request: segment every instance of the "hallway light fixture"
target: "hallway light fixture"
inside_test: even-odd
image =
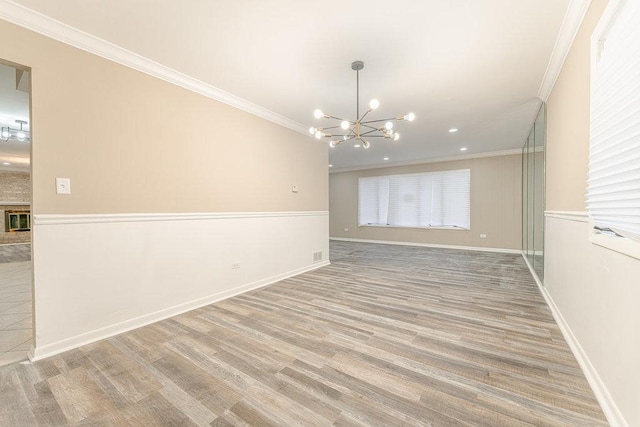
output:
[[[22,128],[29,122],[22,120],[15,120],[16,123],[20,125],[20,129],[15,129],[8,127],[0,127],[0,138],[6,142],[12,140],[16,140],[20,142],[30,142],[30,132]]]
[[[321,128],[311,127],[308,132],[313,135],[318,139],[326,138],[330,138],[329,146],[333,148],[346,141],[354,140],[356,142],[361,142],[362,147],[366,148],[370,148],[369,138],[384,138],[396,141],[400,138],[400,134],[393,130],[394,121],[413,121],[415,118],[415,114],[411,112],[405,115],[389,118],[363,121],[368,114],[379,107],[379,101],[373,98],[369,103],[368,108],[361,117],[359,111],[359,71],[365,67],[363,61],[354,61],[351,65],[352,70],[356,71],[356,120],[348,120],[330,115],[325,113],[319,109],[314,110],[314,115],[316,119],[325,118],[340,121],[339,125]],[[340,134],[334,134],[330,132],[325,132],[339,128],[346,132]],[[355,144],[354,147],[359,147],[359,144]]]

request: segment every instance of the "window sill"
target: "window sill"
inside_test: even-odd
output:
[[[442,230],[465,231],[469,231],[469,228],[465,228],[453,226],[432,226],[434,227],[429,226],[425,227],[415,226],[402,226],[396,225],[374,224],[361,224],[357,227],[363,227],[386,228],[393,228],[410,229],[433,230]]]
[[[640,242],[635,241],[627,238],[611,236],[593,231],[593,227],[590,227],[591,230],[590,235],[590,239],[591,243],[637,259],[640,259]]]

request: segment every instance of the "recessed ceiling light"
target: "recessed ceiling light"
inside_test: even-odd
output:
[[[458,131],[458,129],[456,128],[453,128],[449,129],[450,134],[451,133],[454,133]]]
[[[9,162],[3,162],[2,164],[6,166],[11,165],[11,163]]]
[[[387,161],[388,159],[389,161],[389,157],[384,157],[383,160]]]
[[[328,165],[330,169],[332,167],[334,166],[331,164]]]
[[[467,151],[467,147],[463,147],[459,149],[461,150],[459,151]]]
[[[359,148],[362,146],[360,144],[356,144],[355,143],[354,148]]]

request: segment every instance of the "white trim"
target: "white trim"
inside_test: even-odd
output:
[[[538,98],[545,102],[548,100],[557,79],[561,71],[574,40],[578,32],[591,3],[591,0],[571,0],[568,6],[544,75],[538,91]]]
[[[33,225],[85,224],[124,222],[174,221],[199,220],[226,219],[257,218],[282,217],[319,216],[327,216],[329,211],[301,211],[297,212],[234,212],[212,213],[141,213],[119,214],[33,214]]]
[[[329,265],[329,261],[319,262],[294,270],[214,294],[139,317],[72,337],[53,343],[35,348],[32,346],[28,356],[32,362],[40,360],[80,346],[88,344],[160,321],[234,296],[269,285],[288,278]]]
[[[361,239],[351,238],[329,237],[330,240],[362,243],[385,244],[392,245],[411,246],[422,247],[437,248],[476,251],[491,252],[515,254],[521,254],[522,250],[500,248],[478,247],[464,246],[437,244],[424,243],[393,241]]]
[[[599,246],[619,253],[640,260],[640,242],[620,236],[613,236],[604,234],[597,231],[594,226],[593,223],[589,222],[589,240],[591,243]]]
[[[523,253],[523,257],[542,295],[550,309],[555,320],[565,340],[569,346],[581,369],[593,391],[595,396],[601,407],[609,423],[613,427],[629,427],[622,414],[615,403],[608,390],[577,339],[551,296],[538,278],[528,260]],[[559,217],[553,217],[555,218],[564,219]]]
[[[538,256],[542,256],[544,255],[544,251],[533,251],[533,255]],[[526,257],[527,253],[523,250],[519,251],[522,255]]]
[[[547,217],[580,222],[588,222],[588,212],[584,211],[545,211],[543,216]]]
[[[449,156],[436,158],[416,160],[401,162],[389,163],[373,165],[335,168],[337,167],[331,167],[330,174],[335,173],[356,171],[374,169],[384,169],[392,167],[407,166],[422,164],[435,163],[454,161],[467,160],[481,158],[493,157],[522,154],[522,148],[497,151]]]
[[[545,211],[545,217],[558,219],[585,223],[589,223],[589,239],[591,243],[640,260],[640,244],[636,241],[626,238],[609,236],[596,232],[593,226],[590,222],[588,212],[578,211]]]
[[[53,39],[136,70],[239,109],[305,135],[309,136],[308,127],[304,125],[230,93],[137,54],[112,43],[80,30],[9,0],[0,0],[0,18]],[[308,138],[313,141],[316,139]]]

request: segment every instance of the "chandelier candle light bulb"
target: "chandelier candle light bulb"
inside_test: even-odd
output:
[[[310,134],[314,135],[317,139],[337,137],[342,137],[342,140],[338,139],[333,139],[329,142],[329,146],[333,148],[339,145],[344,141],[353,140],[361,143],[362,147],[366,148],[370,148],[370,142],[366,139],[373,138],[382,138],[398,140],[400,136],[398,133],[393,131],[394,121],[399,121],[403,120],[411,122],[415,119],[415,114],[411,112],[405,115],[389,118],[368,120],[364,120],[369,113],[378,108],[380,104],[377,99],[372,99],[369,103],[369,107],[361,116],[359,106],[359,73],[364,67],[363,61],[354,61],[351,65],[352,70],[356,71],[356,120],[351,121],[324,113],[321,109],[316,109],[313,114],[316,119],[326,118],[340,121],[339,125],[323,128],[319,128],[311,127],[309,130]],[[339,127],[346,132],[340,135],[333,135],[329,133],[324,133],[323,129],[334,129]],[[354,147],[359,147],[359,144],[355,144]],[[385,122],[383,126],[381,122]]]

